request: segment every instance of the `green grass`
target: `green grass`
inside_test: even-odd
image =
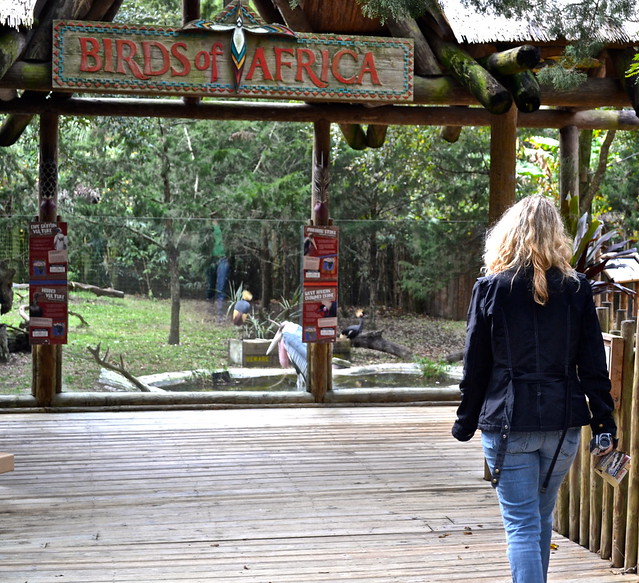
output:
[[[150,300],[146,298],[130,296],[120,299],[100,297],[84,292],[72,292],[70,296],[69,311],[77,313],[86,321],[86,326],[78,317],[69,314],[68,344],[63,346],[62,361],[63,387],[65,391],[91,391],[99,376],[100,366],[86,348],[100,345],[102,357],[109,349],[109,361],[119,363],[121,355],[127,371],[136,376],[174,371],[222,368],[228,365],[228,339],[238,337],[239,330],[230,323],[218,324],[207,303],[199,300],[182,300],[180,315],[180,345],[169,345],[170,300]],[[0,382],[0,394],[30,393],[31,383],[31,357],[27,354],[22,367],[11,366],[11,375],[2,375]],[[17,310],[13,310],[10,317],[4,317],[3,322],[18,326]]]

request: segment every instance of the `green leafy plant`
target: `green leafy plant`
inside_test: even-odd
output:
[[[569,201],[568,212],[566,219],[567,230],[573,238],[573,255],[571,259],[571,263],[575,270],[585,275],[590,280],[594,295],[610,291],[622,292],[631,295],[635,295],[635,291],[616,282],[597,279],[605,269],[614,269],[614,261],[620,259],[633,256],[637,251],[635,247],[629,247],[635,242],[631,240],[626,240],[612,244],[612,239],[618,234],[616,229],[603,233],[603,222],[586,213],[579,216],[579,201],[577,196],[573,196]]]
[[[441,381],[445,380],[450,370],[450,365],[443,361],[435,361],[426,357],[418,357],[416,360],[421,370],[424,379],[433,382]]]

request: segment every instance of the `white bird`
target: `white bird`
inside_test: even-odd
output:
[[[275,347],[278,347],[279,362],[283,368],[288,368],[291,364],[297,374],[297,389],[306,391],[308,375],[308,367],[307,348],[306,344],[302,342],[302,327],[298,324],[288,321],[284,321],[280,326],[266,352],[267,356],[274,351]]]

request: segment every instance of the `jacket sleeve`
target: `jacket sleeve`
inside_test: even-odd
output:
[[[582,286],[589,288],[585,291],[587,295],[585,308],[583,313],[577,358],[577,370],[582,389],[587,396],[592,417],[590,424],[593,434],[610,433],[614,436],[616,435],[616,425],[612,415],[614,404],[610,393],[611,385],[607,368],[605,352],[600,328],[590,286],[587,282],[582,281]]]
[[[452,429],[452,436],[461,441],[467,441],[472,438],[477,428],[479,416],[484,402],[486,390],[492,369],[492,356],[490,326],[484,313],[484,297],[482,280],[478,280],[474,286],[468,313],[463,375],[460,383],[461,401],[457,411],[457,418]]]

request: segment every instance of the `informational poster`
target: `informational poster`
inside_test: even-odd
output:
[[[59,222],[32,222],[29,227],[29,265],[30,273],[29,302],[30,328],[29,335],[31,344],[66,344],[68,324],[68,249],[67,224]]]
[[[305,226],[303,234],[304,238],[303,249],[303,308],[302,315],[303,341],[308,343],[319,342],[334,342],[337,337],[338,265],[338,254],[339,244],[338,229],[334,227],[321,227]]]

